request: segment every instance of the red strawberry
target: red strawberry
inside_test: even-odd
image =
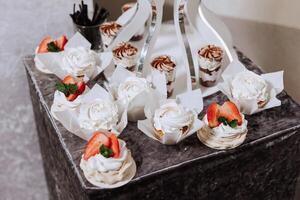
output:
[[[63,83],[66,84],[77,84],[75,78],[74,79],[71,75],[67,75],[63,80]]]
[[[213,103],[208,107],[207,112],[207,118],[209,126],[212,128],[219,126],[220,122],[218,120],[220,111],[220,107],[217,103]]]
[[[112,150],[114,154],[113,158],[114,157],[115,158],[119,158],[120,154],[120,148],[118,139],[116,135],[114,134],[110,134],[109,139],[110,137],[111,143],[111,147],[110,147]]]
[[[75,94],[70,94],[67,96],[67,100],[70,101],[74,101],[77,97],[79,95]]]
[[[38,47],[38,51],[36,52],[41,53],[47,53],[48,51],[48,42],[49,44],[52,40],[53,39],[49,36],[48,36],[44,38],[40,43]]]
[[[63,35],[55,41],[56,46],[62,51],[64,50],[64,47],[68,40],[66,36],[64,35]]]
[[[94,133],[94,135],[90,139],[87,144],[85,149],[84,156],[84,160],[88,160],[91,157],[97,154],[99,154],[99,151],[100,147],[102,144],[108,147],[111,144],[110,139],[103,133],[98,131]]]
[[[77,83],[77,90],[76,94],[80,95],[81,94],[85,91],[85,88],[86,86],[84,81],[81,81]]]
[[[227,101],[221,106],[220,111],[220,117],[223,117],[227,119],[227,121],[237,120],[238,121],[238,125],[241,125],[242,123],[242,117],[238,109],[234,103],[230,101]]]

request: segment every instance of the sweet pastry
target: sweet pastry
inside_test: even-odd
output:
[[[163,137],[167,137],[168,138],[172,137],[176,138],[176,140],[182,136],[183,135],[187,134],[194,122],[197,116],[193,111],[187,108],[186,108],[179,104],[174,100],[171,100],[166,103],[162,105],[156,110],[155,111],[153,119],[153,125],[155,129],[155,133],[157,138],[163,141]]]
[[[115,38],[122,27],[121,25],[114,21],[110,21],[112,22],[107,22],[103,23],[100,27],[100,30],[102,41],[106,49],[109,45],[110,45],[113,39]]]
[[[268,92],[268,85],[266,81],[260,76],[250,71],[244,71],[246,72],[241,72],[237,74],[231,82],[231,86],[230,84],[232,96],[235,100],[239,101],[240,100],[250,100],[255,99],[257,102],[259,108],[260,108],[264,107],[267,103],[269,99],[270,94]]]
[[[101,99],[97,98],[91,100],[87,102],[82,102],[80,108],[78,120],[79,124],[80,127],[88,132],[93,132],[99,130],[114,130],[117,124],[119,119],[118,116],[118,108],[117,104],[113,101],[106,99]]]
[[[219,78],[222,71],[222,63],[224,55],[224,53],[222,49],[221,48],[214,45],[207,45],[199,50],[198,53],[199,70],[200,78],[200,82],[203,86],[208,87],[214,86]]]
[[[125,68],[132,72],[135,71],[137,63],[138,53],[138,49],[129,43],[125,42],[121,42],[115,47],[114,47],[112,51],[113,55],[113,59],[116,66],[124,67]]]
[[[145,31],[145,27],[143,27],[129,40],[132,41],[139,41],[143,39],[144,31]],[[136,3],[130,2],[132,3],[128,3],[124,4],[121,8],[122,12],[123,13],[132,8]]]
[[[169,98],[172,94],[174,87],[173,89],[173,84],[175,80],[176,70],[176,64],[174,60],[170,56],[166,55],[162,55],[154,58],[151,63],[151,66],[156,69],[165,74],[166,79],[167,83],[167,95]]]
[[[76,48],[70,48],[66,49],[63,53],[62,62],[62,68],[68,73],[66,74],[70,74],[75,77],[85,77],[90,78],[95,74],[97,70],[97,66],[99,65],[99,58],[95,52],[89,49],[87,49],[83,47],[78,47]]]
[[[65,46],[68,40],[66,36],[64,35],[61,36],[61,37],[55,40],[54,40],[49,36],[45,37],[40,43],[36,49],[35,51],[35,55],[38,54],[46,53],[51,52],[59,52],[64,50],[64,46]],[[41,71],[45,73],[51,73],[49,70],[48,71],[42,62],[41,62],[37,56],[36,55],[34,59],[36,67]]]
[[[247,121],[242,113],[238,109],[234,103],[227,101],[221,106],[216,103],[213,103],[208,107],[207,112],[203,119],[204,125],[198,132],[197,135],[200,141],[207,146],[214,149],[229,149],[234,148],[242,144],[246,137],[247,131]]]
[[[87,180],[94,185],[98,186],[102,188],[110,188],[119,187],[129,182],[134,176],[136,172],[136,165],[131,155],[131,153],[126,147],[126,143],[122,140],[118,139],[115,134],[111,133],[99,132],[95,132],[88,142],[86,146],[85,150],[80,162],[80,167],[84,173]]]

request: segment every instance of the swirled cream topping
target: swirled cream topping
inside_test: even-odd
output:
[[[220,62],[222,61],[223,57],[223,50],[221,48],[214,45],[208,45],[202,48],[198,51],[198,55],[204,58],[206,58],[212,61],[213,60]]]
[[[118,99],[128,103],[129,102],[134,98],[141,93],[145,91],[149,91],[150,90],[150,86],[147,80],[143,78],[133,77],[128,77],[124,82],[119,85],[117,95],[118,93]]]
[[[112,37],[116,36],[119,31],[122,27],[121,25],[113,21],[111,22],[106,22],[104,23],[100,26],[100,30],[102,34],[108,36],[108,37]]]
[[[169,72],[174,70],[176,66],[175,62],[172,60],[170,56],[166,55],[162,55],[160,56],[159,56],[153,59],[152,63],[151,61],[151,66],[161,71],[164,71]]]
[[[254,99],[256,99],[258,103],[267,101],[269,96],[268,89],[268,85],[264,79],[260,76],[250,71],[244,71],[246,72],[241,72],[237,74],[234,78],[231,83],[231,91],[233,98],[238,100],[243,99],[249,100]]]
[[[247,120],[245,120],[244,116],[241,112],[242,118],[242,124],[237,126],[234,128],[230,127],[229,125],[225,125],[222,123],[218,126],[214,128],[210,128],[208,123],[207,116],[207,115],[204,116],[203,121],[204,122],[206,126],[205,126],[208,131],[212,131],[213,134],[220,137],[226,137],[232,135],[241,134],[245,132],[247,132],[247,124],[248,124]]]
[[[100,99],[95,99],[91,102],[85,103],[81,105],[80,110],[79,117],[79,121],[80,127],[88,130],[95,131],[102,129],[106,130],[110,130],[114,127],[115,127],[118,121],[118,108],[116,104],[112,101]]]
[[[90,78],[92,77],[96,70],[97,64],[97,55],[94,51],[81,47],[77,47],[79,48],[69,48],[64,50],[62,59],[64,71],[65,69],[69,75],[70,74],[76,77],[77,76],[86,76]]]
[[[112,53],[113,51],[113,56],[119,59],[125,58],[129,58],[134,57],[137,55],[138,49],[129,43],[125,42],[122,42],[117,45],[117,46],[113,48]]]
[[[176,103],[175,100],[174,101],[170,101],[163,105],[158,109],[155,112],[153,120],[154,120],[154,126],[157,131],[161,131],[164,133],[181,134],[185,134],[189,129],[194,122],[195,118],[195,114],[193,111],[186,108],[181,105]]]

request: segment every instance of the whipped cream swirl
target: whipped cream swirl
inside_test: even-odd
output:
[[[118,108],[116,104],[112,101],[100,99],[94,99],[92,102],[88,102],[81,105],[80,110],[79,116],[78,120],[79,120],[80,127],[91,131],[96,131],[101,129],[108,130],[109,130],[113,129],[116,125],[118,121]]]
[[[221,48],[214,45],[207,45],[199,50],[198,53],[198,59],[200,67],[200,69],[202,68],[210,71],[217,70],[221,67],[223,59],[224,54],[222,49]]]
[[[128,103],[132,100],[138,95],[145,91],[147,92],[150,90],[150,86],[146,79],[142,78],[134,77],[128,77],[124,82],[119,85],[117,93],[119,101],[120,100],[124,102],[122,103]]]
[[[161,71],[164,71],[169,72],[174,70],[176,66],[175,62],[172,60],[170,56],[166,55],[162,55],[160,56],[159,56],[153,59],[152,63],[151,61],[151,66]]]
[[[106,22],[104,23],[100,26],[100,30],[102,34],[108,36],[108,37],[112,37],[116,36],[119,31],[122,27],[121,25],[113,21],[111,22]]]
[[[231,83],[231,91],[233,98],[239,100],[243,99],[247,100],[256,99],[258,103],[264,102],[267,101],[269,96],[268,91],[268,85],[264,79],[260,76],[250,71],[244,71],[246,72],[241,72],[237,74],[234,78]]]
[[[80,47],[76,48],[69,48],[64,50],[62,60],[64,69],[67,73],[77,77],[84,76],[88,76],[86,77],[91,78],[94,74],[96,70],[98,62],[97,54],[93,51],[85,48],[83,47]]]
[[[186,134],[194,122],[195,118],[195,112],[186,108],[179,104],[178,104],[174,101],[170,101],[158,108],[155,112],[153,120],[154,120],[154,126],[157,131],[162,131],[163,133],[182,134]]]
[[[113,48],[112,53],[113,51],[113,56],[119,59],[128,58],[132,57],[137,55],[138,49],[129,43],[125,42],[122,42],[117,45],[117,46]]]

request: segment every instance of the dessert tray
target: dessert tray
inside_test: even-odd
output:
[[[281,106],[286,95],[283,91],[283,71],[264,74],[233,48],[228,29],[199,1],[174,1],[174,23],[162,23],[164,1],[149,1],[139,0],[136,4],[124,5],[123,9],[124,13],[114,22],[106,22],[99,28],[106,51],[97,53],[90,49],[91,45],[79,32],[69,38],[62,36],[54,41],[51,37],[44,38],[37,47],[34,57],[25,57],[25,63],[32,82],[40,87],[40,100],[44,102],[51,119],[55,119],[55,123],[71,155],[75,171],[83,177],[85,186],[91,188],[117,188],[129,183],[137,182],[147,176],[156,175],[177,166],[186,166],[193,160],[200,160],[212,155],[226,154],[227,150],[235,148],[243,144],[240,148],[245,148],[258,138],[267,137],[269,132],[281,132],[278,124],[286,118],[290,118]],[[263,116],[267,116],[266,127],[259,121]]]

